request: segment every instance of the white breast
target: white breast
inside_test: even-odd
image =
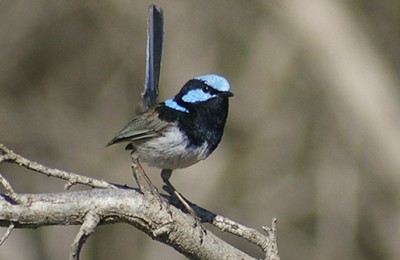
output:
[[[164,169],[171,169],[184,168],[192,165],[204,159],[208,156],[206,143],[198,147],[187,147],[189,142],[186,136],[180,132],[177,127],[171,126],[163,132],[161,136],[142,143],[135,146],[135,150],[132,154],[133,157],[151,166]]]

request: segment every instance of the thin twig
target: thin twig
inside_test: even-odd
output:
[[[251,243],[258,246],[265,252],[269,246],[271,242],[269,237],[265,236],[255,229],[249,228],[233,221],[228,218],[218,215],[211,221],[211,224],[218,228],[222,231],[231,233],[245,239]]]
[[[50,168],[30,160],[23,157],[15,153],[2,144],[0,144],[0,149],[1,157],[0,162],[4,161],[17,164],[30,170],[43,174],[47,176],[58,178],[69,181],[65,187],[67,189],[68,189],[75,184],[79,184],[86,185],[92,187],[101,188],[116,189],[117,187],[105,181],[87,177],[70,172],[63,171],[58,169]]]
[[[69,258],[71,260],[79,260],[80,253],[82,248],[86,241],[89,236],[94,233],[95,229],[100,221],[100,218],[96,211],[89,211],[86,215],[83,223],[76,237],[75,238],[71,247],[71,250]]]
[[[267,228],[268,236],[263,235],[262,233],[254,229],[247,227],[225,217],[218,215],[207,210],[197,205],[192,203],[185,198],[184,199],[196,213],[200,217],[202,221],[207,222],[211,224],[221,230],[221,231],[230,233],[246,240],[251,243],[260,247],[263,252],[269,252],[272,245],[271,243],[276,243],[276,237],[274,232],[276,232],[276,218],[273,218],[273,225],[271,231],[269,227],[263,227],[264,231]],[[173,191],[167,185],[162,188],[172,196],[171,201],[172,204],[179,206],[178,200],[174,200]],[[273,259],[279,259],[278,257]]]
[[[10,224],[6,231],[6,233],[1,237],[0,241],[0,245],[1,247],[4,242],[5,242],[12,232],[15,226],[14,224]]]
[[[11,185],[3,176],[0,171],[0,184],[4,187],[5,191],[5,195],[16,204],[23,204],[27,202],[27,200],[23,197],[19,196],[14,190]]]
[[[267,232],[269,237],[271,241],[271,244],[267,247],[265,252],[266,254],[266,260],[279,260],[280,258],[278,249],[277,244],[277,219],[273,217],[271,227],[265,226],[262,227],[265,232]]]

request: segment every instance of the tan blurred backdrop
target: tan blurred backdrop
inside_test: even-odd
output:
[[[206,73],[219,73],[229,78],[234,93],[224,137],[216,152],[209,159],[192,167],[174,172],[172,181],[178,189],[193,202],[248,226],[259,228],[270,223],[272,217],[278,217],[278,244],[282,259],[400,259],[400,101],[399,97],[400,45],[400,2],[395,0],[371,1],[284,0],[256,1],[174,1],[156,1],[165,11],[165,44],[161,74],[161,99],[173,96],[188,79]],[[129,154],[120,145],[105,149],[105,145],[132,116],[144,81],[147,6],[154,2],[126,0],[104,1],[7,1],[0,2],[0,141],[18,153],[49,166],[67,170],[116,183],[132,185]],[[152,240],[132,227],[119,224],[99,227],[84,248],[82,259],[185,259],[172,249]],[[79,228],[75,227],[47,227],[36,230],[16,230],[0,249],[0,259],[66,259],[73,239]],[[60,192],[66,183],[2,164],[1,170],[18,192]],[[263,257],[258,249],[229,235],[222,234],[223,238],[256,257]],[[161,186],[158,170],[146,168],[157,185]]]

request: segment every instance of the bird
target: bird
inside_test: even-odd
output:
[[[164,182],[175,191],[169,180],[173,170],[188,167],[206,158],[216,149],[222,138],[229,110],[229,98],[234,95],[230,90],[230,84],[225,77],[215,74],[209,74],[196,77],[186,82],[175,96],[157,104],[134,117],[106,146],[124,142],[128,143],[125,149],[131,151],[132,159],[156,168],[162,169],[161,175]],[[190,212],[191,211],[179,197],[178,192],[178,198]]]

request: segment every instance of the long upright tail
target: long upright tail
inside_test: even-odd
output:
[[[158,102],[158,88],[160,72],[163,44],[164,23],[163,18],[163,12],[161,8],[154,5],[150,5],[148,17],[147,38],[146,61],[146,77],[145,82],[144,91],[141,96],[140,104],[138,105],[137,112],[139,113],[143,112],[151,107],[155,106]]]

